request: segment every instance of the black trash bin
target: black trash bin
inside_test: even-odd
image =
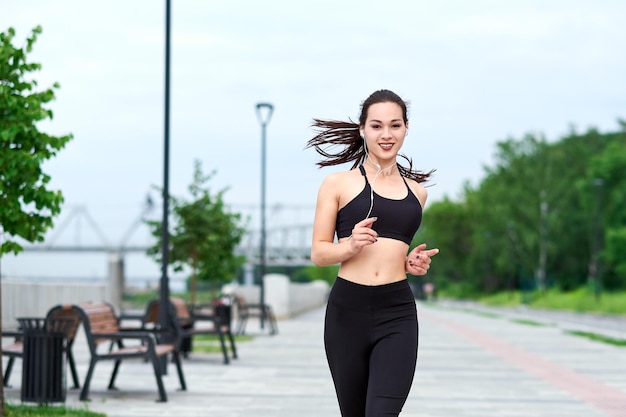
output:
[[[193,349],[192,342],[192,337],[190,336],[184,336],[181,341],[181,347],[180,345],[181,354],[182,352],[184,358],[188,358],[189,354],[190,353],[191,353]],[[185,323],[181,325],[181,329],[188,330],[193,329],[193,323]]]
[[[74,319],[65,318],[61,319],[27,318],[17,318],[23,333],[24,348],[23,353],[21,396],[21,402],[35,402],[41,404],[57,402],[64,402],[66,398],[66,378],[65,353],[67,346],[67,330],[76,323]]]
[[[229,327],[230,329],[232,318],[232,306],[225,304],[215,304],[215,315],[220,319],[220,323]]]

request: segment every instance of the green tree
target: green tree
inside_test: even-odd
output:
[[[55,156],[73,136],[67,135],[58,137],[46,134],[38,129],[37,123],[54,117],[52,111],[45,106],[55,98],[54,89],[60,88],[56,82],[52,87],[36,92],[37,82],[28,75],[41,69],[41,64],[27,62],[27,56],[42,30],[38,25],[26,40],[25,46],[17,47],[13,45],[14,29],[10,28],[5,32],[0,33],[0,209],[0,260],[5,253],[19,253],[22,249],[18,239],[29,242],[43,241],[45,232],[53,226],[53,218],[60,213],[63,200],[62,192],[49,189],[50,176],[43,172],[42,165],[45,161]],[[4,399],[3,386],[0,386],[0,415],[4,415]]]
[[[625,288],[626,264],[623,260],[623,249],[626,245],[626,212],[622,209],[626,203],[626,184],[623,173],[626,168],[626,124],[621,122],[622,131],[602,134],[593,128],[582,134],[573,132],[550,144],[541,135],[529,134],[520,139],[508,139],[497,144],[494,165],[485,168],[486,176],[475,188],[467,186],[458,202],[443,201],[431,204],[425,214],[425,239],[441,249],[445,257],[434,262],[429,275],[451,282],[459,281],[465,284],[464,292],[500,290],[507,288],[531,289],[551,285],[568,291],[585,285],[592,277],[608,289]]]
[[[43,241],[45,232],[53,225],[53,217],[60,213],[63,200],[61,191],[47,189],[51,177],[42,171],[42,164],[57,154],[73,136],[69,135],[57,137],[39,131],[36,123],[53,117],[53,112],[44,106],[55,98],[54,89],[60,88],[56,82],[51,88],[40,91],[34,91],[37,86],[37,80],[27,80],[28,74],[41,69],[41,64],[27,62],[27,54],[31,52],[34,43],[41,32],[41,27],[36,27],[26,42],[26,46],[21,48],[13,46],[12,42],[15,32],[11,27],[6,33],[0,33],[0,174],[2,178],[0,185],[0,222],[4,236],[4,241],[0,247],[0,254],[11,252],[18,253],[23,249],[14,238],[18,237],[30,242]]]
[[[613,136],[603,152],[592,158],[589,178],[594,178],[595,196],[598,213],[594,213],[603,233],[600,237],[601,262],[602,266],[598,272],[602,277],[602,284],[610,288],[623,287],[626,283],[626,259],[624,255],[626,247],[626,212],[624,208],[626,204],[626,179],[623,174],[626,170],[626,139],[622,133],[621,137]]]
[[[205,185],[215,174],[203,175],[200,161],[195,161],[193,182],[188,189],[192,197],[191,202],[181,198],[172,197],[172,225],[169,237],[170,245],[169,262],[177,272],[187,267],[191,268],[191,302],[196,303],[197,281],[207,281],[216,286],[218,282],[229,281],[233,279],[244,262],[245,258],[236,256],[234,252],[236,245],[240,242],[246,229],[241,226],[241,214],[229,212],[223,201],[223,195],[226,190],[222,190],[213,195]],[[153,235],[158,242],[148,250],[148,255],[161,263],[162,231],[162,221],[147,221]]]
[[[333,265],[322,267],[312,265],[308,265],[296,269],[291,275],[291,282],[311,282],[317,280],[325,281],[332,286],[338,274],[339,266],[337,265]]]
[[[553,145],[554,149],[564,155],[563,161],[558,168],[558,172],[569,185],[559,202],[562,208],[558,214],[554,235],[557,252],[553,258],[550,267],[555,280],[559,287],[565,290],[570,290],[586,285],[594,258],[594,233],[595,199],[596,191],[594,186],[595,174],[591,172],[592,160],[596,155],[601,154],[610,141],[611,134],[602,134],[593,128],[579,134],[572,132]]]
[[[466,209],[466,205],[452,201],[446,197],[441,201],[434,202],[429,205],[422,225],[411,245],[412,248],[425,241],[429,247],[437,247],[445,256],[439,257],[433,262],[428,274],[430,279],[435,280],[439,287],[445,287],[445,283],[450,282],[458,283],[463,286],[468,284],[472,277],[465,273],[467,257],[470,250],[471,220]]]
[[[549,258],[554,255],[553,245],[556,219],[561,208],[560,203],[568,186],[559,161],[559,155],[545,140],[542,136],[528,134],[521,141],[509,140],[499,143],[496,155],[496,168],[487,170],[488,176],[482,187],[490,188],[487,193],[490,198],[487,210],[496,206],[500,209],[495,217],[496,223],[492,235],[496,233],[500,236],[507,236],[521,264],[534,271],[536,284],[540,288],[545,288],[546,284]]]

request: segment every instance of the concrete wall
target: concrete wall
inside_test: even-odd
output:
[[[2,328],[9,329],[17,327],[17,317],[44,317],[49,309],[58,304],[76,303],[90,301],[107,301],[111,303],[119,310],[120,291],[115,290],[115,283],[111,280],[107,283],[96,283],[23,281],[2,280]],[[278,274],[266,274],[265,279],[265,303],[271,305],[277,318],[287,318],[318,307],[325,304],[329,293],[329,285],[323,281],[316,281],[309,283],[292,283],[287,276]],[[252,303],[258,303],[260,296],[260,286],[229,284],[223,288],[224,293],[236,292]]]
[[[11,329],[17,327],[17,317],[44,317],[50,308],[58,304],[76,303],[88,301],[100,301],[105,300],[110,302],[110,295],[106,284],[54,282],[26,281],[18,281],[2,280],[2,329]]]
[[[325,304],[329,293],[329,285],[324,281],[316,281],[309,283],[291,283],[288,276],[279,274],[268,274],[264,277],[265,291],[265,303],[271,306],[277,318],[287,318],[312,309],[319,307]],[[227,294],[237,293],[251,303],[258,303],[260,299],[260,287],[255,285],[246,285],[228,284],[223,288],[223,292]]]
[[[289,287],[289,315],[294,315],[326,304],[330,288],[328,283],[324,281],[319,280],[308,283],[291,283]]]

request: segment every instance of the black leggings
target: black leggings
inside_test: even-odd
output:
[[[338,399],[342,417],[383,417],[398,416],[409,394],[416,366],[418,338],[418,323],[414,296],[406,280],[378,286],[361,285],[338,277],[331,290],[326,311],[324,338],[326,354]]]

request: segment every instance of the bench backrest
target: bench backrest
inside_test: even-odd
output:
[[[46,321],[49,323],[54,324],[55,320],[60,319],[69,319],[73,320],[70,325],[65,325],[60,329],[66,336],[67,340],[70,345],[72,344],[76,336],[78,330],[82,321],[81,315],[77,312],[72,310],[66,309],[53,308],[48,311],[46,317]]]
[[[97,338],[97,334],[114,333],[119,332],[119,323],[112,305],[106,302],[85,303],[59,306],[56,308],[66,313],[59,312],[56,314],[70,314],[72,312],[80,317],[83,324],[88,344],[93,353],[99,344],[105,342],[110,342],[110,339]]]
[[[180,324],[184,326],[192,323],[192,319],[189,307],[187,303],[184,299],[177,297],[171,297],[170,301],[175,310],[176,316]]]
[[[246,300],[242,295],[238,294],[233,294],[232,297],[233,303],[236,307],[239,312],[243,313],[247,312],[248,308]]]
[[[110,342],[110,339],[97,338],[97,334],[108,333],[115,333],[119,331],[119,324],[113,308],[111,304],[104,302],[100,302],[94,303],[90,302],[89,303],[58,305],[52,308],[48,313],[48,317],[61,318],[71,318],[78,319],[76,327],[72,329],[68,335],[68,340],[72,340],[76,333],[80,324],[82,322],[88,345],[92,355],[97,353],[97,346],[101,343],[106,342]]]
[[[171,307],[178,324],[182,326],[192,324],[193,320],[188,304],[184,299],[177,297],[171,297],[170,300]],[[143,326],[148,328],[148,325],[157,326],[160,320],[159,313],[160,300],[156,299],[150,301],[146,309],[143,320]]]
[[[98,303],[85,303],[77,305],[84,313],[86,320],[86,325],[93,334],[108,333],[114,333],[119,332],[119,323],[112,306],[108,303],[104,302]]]

